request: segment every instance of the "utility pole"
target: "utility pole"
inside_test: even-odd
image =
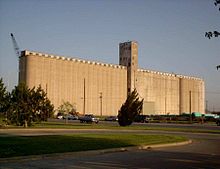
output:
[[[167,99],[165,95],[165,116],[167,111],[166,108],[167,110]]]
[[[83,115],[85,115],[85,95],[86,97],[85,88],[85,79],[84,77],[84,82],[83,95]]]
[[[192,92],[190,89],[189,94],[189,105],[190,119],[190,123],[192,123],[192,104],[191,106],[192,94],[191,96]]]
[[[208,113],[208,100],[206,100],[206,112],[204,113]]]
[[[165,114],[166,116],[167,108],[167,80],[165,78]]]
[[[100,115],[102,118],[102,100],[103,96],[102,98],[102,92],[100,92]]]

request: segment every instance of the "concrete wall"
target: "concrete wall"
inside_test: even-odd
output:
[[[145,112],[142,113],[146,114],[179,114],[179,78],[174,75],[175,74],[170,74],[153,71],[143,70],[139,69],[138,72],[136,86],[137,90],[142,98],[144,98],[144,108]]]
[[[114,65],[82,60],[27,51],[22,52],[22,55],[20,59],[20,67],[19,80],[25,82],[30,87],[41,85],[47,92],[49,98],[55,106],[55,109],[65,101],[75,103],[79,112],[83,113],[85,107],[85,113],[92,113],[96,115],[117,115],[119,109],[126,99],[128,89],[136,88],[141,98],[144,98],[144,103],[143,114],[180,114],[186,112],[197,112],[204,113],[205,109],[204,103],[205,97],[204,81],[202,79],[186,76],[141,69],[137,69],[138,51],[138,43],[132,41],[119,44],[120,65]]]
[[[205,96],[204,81],[198,79],[187,77],[181,77],[180,80],[180,94],[181,92],[180,99],[180,113],[188,112],[189,114],[190,110],[192,112],[196,112],[205,113]]]
[[[196,112],[205,113],[205,109],[204,102],[205,98],[204,93],[204,81],[198,78],[191,77],[154,71],[139,69],[138,72],[137,80],[136,84],[137,90],[142,98],[144,98],[144,105],[143,114],[175,114],[177,115],[183,113]]]
[[[48,97],[52,102],[55,106],[56,109],[64,101],[68,101],[71,103],[75,103],[79,112],[83,112],[84,102],[84,78],[85,80],[85,113],[92,113],[99,116],[102,112],[103,115],[116,115],[122,104],[125,100],[127,96],[127,72],[126,67],[117,65],[106,64],[88,61],[73,59],[50,55],[25,51],[20,61],[22,69],[21,70],[21,81],[25,81],[28,86],[32,87],[40,85],[47,91]]]

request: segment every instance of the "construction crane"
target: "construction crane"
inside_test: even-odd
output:
[[[21,54],[19,47],[13,34],[11,32],[11,36],[13,44],[14,49],[16,54],[19,59],[20,57],[20,52]]]

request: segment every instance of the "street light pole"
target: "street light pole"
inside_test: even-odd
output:
[[[208,113],[208,100],[206,100],[206,109],[205,113]]]
[[[167,108],[167,99],[165,95],[165,115],[168,115],[166,114],[167,110],[166,111]]]
[[[102,116],[102,92],[100,92],[100,116]]]
[[[83,115],[85,115],[85,94],[86,96],[85,91],[85,79],[84,77],[84,82],[83,95]]]
[[[189,94],[189,105],[190,119],[190,123],[192,123],[192,108],[191,101],[192,97],[191,99],[192,95],[191,96],[192,92],[190,89]]]

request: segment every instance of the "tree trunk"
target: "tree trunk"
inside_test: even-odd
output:
[[[27,128],[28,127],[27,120],[25,120],[24,123],[24,127]]]

